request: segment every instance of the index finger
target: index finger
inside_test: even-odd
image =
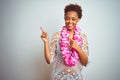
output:
[[[45,32],[41,26],[40,28],[42,32]]]
[[[72,41],[73,41],[73,39],[69,37],[69,40]]]

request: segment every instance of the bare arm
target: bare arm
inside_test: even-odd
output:
[[[44,56],[46,60],[47,63],[50,64],[51,56],[50,54],[49,43],[44,43]]]
[[[70,42],[71,48],[72,46],[75,50],[76,48],[76,52],[77,51],[80,58],[80,62],[85,66],[87,65],[88,61],[88,57],[84,51],[82,49],[77,43],[76,41],[72,40]],[[84,44],[83,47],[86,47]]]
[[[79,55],[81,63],[85,66],[86,66],[88,62],[88,58],[86,54],[85,54],[80,46],[76,46],[76,49]]]
[[[50,60],[51,58],[49,45],[49,40],[47,32],[45,32],[42,28],[41,26],[42,35],[41,33],[41,39],[43,40],[44,44],[44,56],[46,60],[47,63],[50,64]]]

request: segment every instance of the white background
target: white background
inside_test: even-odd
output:
[[[70,3],[76,3],[81,5],[83,10],[83,16],[80,22],[81,27],[86,33],[88,37],[89,46],[90,58],[90,62],[87,67],[83,69],[83,75],[86,80],[120,80],[120,61],[119,63],[120,52],[119,47],[120,49],[120,36],[118,31],[120,30],[120,15],[119,17],[120,11],[119,0],[65,0],[14,0],[1,0],[0,3],[0,80],[49,80],[52,67],[51,69],[52,66],[47,64],[45,61],[43,51],[43,43],[41,39],[40,38],[40,33],[41,35],[40,29],[39,29],[41,25],[44,29],[44,30],[48,32],[50,39],[55,32],[60,31],[62,25],[64,25],[64,6]]]

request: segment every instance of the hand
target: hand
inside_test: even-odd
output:
[[[40,27],[41,31],[42,31],[41,38],[45,44],[46,43],[47,43],[49,39],[48,40],[48,36],[47,32],[44,31],[42,27]]]
[[[75,40],[74,40],[70,38],[70,47],[71,47],[77,50],[77,49],[81,48],[80,47]]]

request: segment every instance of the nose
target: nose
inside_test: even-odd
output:
[[[72,23],[72,19],[71,20],[70,18],[69,23]]]

